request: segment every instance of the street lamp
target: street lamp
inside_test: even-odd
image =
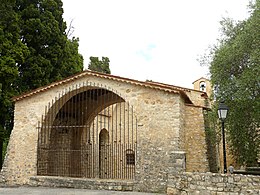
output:
[[[225,120],[227,116],[228,111],[228,107],[223,103],[225,102],[221,102],[219,105],[218,110],[218,114],[220,121],[221,119],[222,125],[222,133],[223,137],[222,135],[223,141],[223,153],[224,169],[224,173],[227,173],[227,169],[226,156],[225,138],[224,123]]]

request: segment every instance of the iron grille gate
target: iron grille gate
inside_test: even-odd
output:
[[[76,177],[122,179],[134,179],[136,158],[137,136],[137,126],[136,119],[133,112],[133,108],[118,95],[105,87],[95,85],[95,83],[83,83],[82,85],[78,85],[62,93],[46,106],[44,114],[38,128],[38,144],[37,175]]]

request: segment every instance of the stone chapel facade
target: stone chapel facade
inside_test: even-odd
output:
[[[130,181],[133,190],[158,192],[166,189],[168,173],[175,174],[182,171],[189,172],[206,172],[210,170],[205,131],[204,114],[210,107],[207,92],[210,83],[203,78],[194,82],[195,90],[156,82],[144,82],[91,71],[85,71],[68,78],[34,90],[12,99],[15,103],[14,126],[10,139],[4,164],[1,172],[2,178],[7,184],[30,184],[32,178],[79,178],[83,180],[111,180]]]

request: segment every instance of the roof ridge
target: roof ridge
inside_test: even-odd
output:
[[[114,75],[97,72],[88,70],[85,70],[81,72],[73,75],[69,77],[63,79],[35,89],[24,93],[18,96],[13,97],[12,100],[14,101],[18,101],[24,98],[28,97],[59,85],[70,82],[78,78],[82,77],[86,75],[96,76],[102,78],[110,79],[119,81],[133,84],[151,88],[156,89],[162,90],[175,93],[178,93],[193,90],[191,89],[185,88],[163,83],[155,82],[140,81],[132,79],[122,77]]]

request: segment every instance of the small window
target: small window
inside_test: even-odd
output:
[[[133,150],[129,149],[127,149],[126,152],[126,164],[129,165],[135,165],[135,154]]]
[[[201,81],[200,84],[200,90],[204,92],[206,92],[206,83],[203,81]]]

